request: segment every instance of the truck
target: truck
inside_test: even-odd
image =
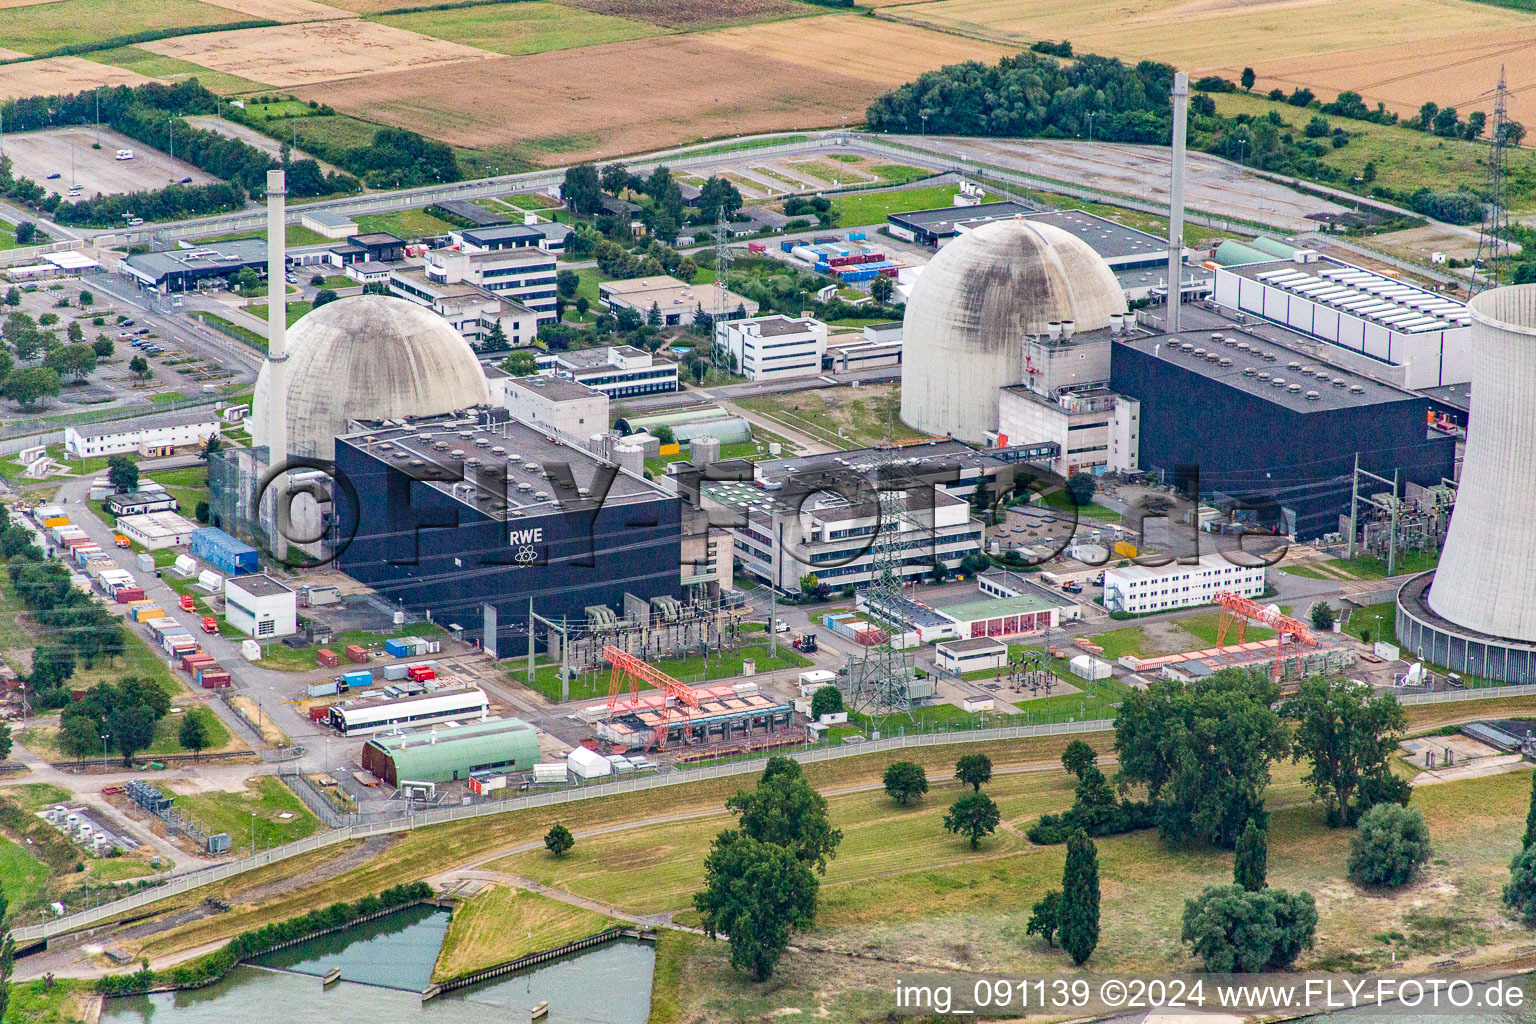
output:
[[[114,542],[117,547],[125,549],[130,547],[130,542],[129,538],[121,534],[114,534]]]
[[[209,634],[218,633],[218,627],[217,622],[214,616],[202,616],[201,627],[204,633]]]
[[[192,595],[188,594],[182,594],[179,600],[179,604],[181,609],[189,612],[194,610],[194,600]]]

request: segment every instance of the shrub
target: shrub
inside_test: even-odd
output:
[[[1361,817],[1358,829],[1352,840],[1348,864],[1349,876],[1363,886],[1398,887],[1412,880],[1420,864],[1428,860],[1431,846],[1429,832],[1421,814],[1415,809],[1405,808],[1393,802],[1375,805]]]
[[[1180,940],[1191,945],[1193,954],[1202,958],[1206,971],[1222,973],[1246,973],[1283,969],[1292,965],[1302,949],[1312,946],[1318,917],[1312,894],[1271,889],[1250,892],[1237,885],[1207,888],[1198,899],[1186,899]]]

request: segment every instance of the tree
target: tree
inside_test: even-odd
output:
[[[1511,877],[1502,890],[1502,900],[1505,906],[1517,914],[1527,926],[1536,925],[1536,847],[1528,847],[1516,855],[1511,864]]]
[[[575,843],[574,836],[563,823],[555,823],[549,830],[544,838],[546,849],[556,857],[560,857],[574,847]]]
[[[114,354],[115,346],[112,339],[103,335],[98,337],[92,344],[92,350],[98,359],[109,358]]]
[[[1068,839],[1058,926],[1062,948],[1068,952],[1076,966],[1087,961],[1096,947],[1099,936],[1099,913],[1100,893],[1096,846],[1080,828]]]
[[[1313,628],[1323,632],[1332,631],[1336,619],[1334,611],[1326,601],[1318,601],[1313,604],[1308,612]]]
[[[34,243],[37,236],[37,229],[35,223],[23,221],[16,226],[14,233],[15,242],[17,246],[26,246]]]
[[[484,338],[481,346],[484,350],[493,352],[503,350],[510,346],[504,329],[500,320],[496,320],[488,334]]]
[[[16,370],[9,374],[0,388],[0,393],[25,409],[33,409],[42,398],[58,396],[62,389],[59,375],[55,370],[44,367],[31,367]]]
[[[666,424],[661,424],[654,429],[653,434],[661,445],[672,445],[678,443],[672,427]]]
[[[1328,136],[1332,130],[1330,123],[1320,115],[1314,115],[1304,128],[1304,135],[1309,138],[1322,138]]]
[[[814,922],[819,884],[809,865],[786,848],[729,830],[720,833],[705,861],[705,888],[694,895],[694,905],[701,915],[701,925],[712,939],[722,932],[729,938],[732,967],[749,972],[756,981],[766,981],[772,974],[792,931],[808,929]]]
[[[44,690],[59,687],[71,677],[77,664],[73,649],[59,644],[52,644],[47,646],[37,648],[34,653],[31,673],[28,678],[35,690]]]
[[[95,726],[89,718],[78,716],[62,720],[58,741],[62,753],[81,761],[96,754],[104,754],[103,741]]]
[[[312,304],[312,309],[318,308],[331,302],[336,301],[339,297],[335,291],[327,288],[321,289],[315,294]]]
[[[607,165],[600,171],[600,182],[601,188],[617,197],[628,186],[631,176],[624,164],[615,162]]]
[[[511,352],[500,365],[505,372],[518,377],[535,375],[538,371],[537,357],[530,351],[521,350]]]
[[[1435,135],[1443,137],[1455,137],[1460,134],[1461,126],[1457,110],[1453,107],[1446,107],[1439,110],[1434,116],[1432,123],[1432,130]]]
[[[1432,101],[1427,101],[1421,107],[1418,113],[1418,126],[1420,130],[1429,131],[1439,110],[1438,105]]]
[[[1065,748],[1061,756],[1061,762],[1065,770],[1081,779],[1086,768],[1096,764],[1097,753],[1092,746],[1079,739],[1074,739]]]
[[[739,791],[725,802],[727,809],[738,815],[741,834],[761,842],[787,847],[802,862],[824,874],[827,861],[836,857],[836,849],[843,836],[842,831],[831,827],[825,798],[815,791],[805,779],[798,763],[791,758],[777,756],[770,759],[754,791]]]
[[[561,196],[573,212],[580,214],[593,214],[602,208],[603,200],[598,173],[592,164],[584,163],[573,166],[567,170],[561,189]]]
[[[157,718],[149,708],[139,705],[129,705],[114,709],[107,722],[113,745],[122,756],[124,766],[131,766],[134,755],[149,746],[152,741]]]
[[[323,286],[326,280],[325,275],[317,273],[311,276],[308,283],[313,287],[319,288]]]
[[[83,344],[72,344],[51,352],[44,365],[61,376],[69,373],[78,381],[83,381],[96,366],[96,355],[91,346]]]
[[[1292,760],[1310,759],[1312,769],[1302,778],[1323,801],[1329,825],[1353,824],[1379,796],[1406,798],[1406,793],[1392,782],[1391,762],[1397,751],[1397,733],[1406,727],[1406,714],[1391,693],[1372,698],[1370,688],[1344,679],[1313,678],[1303,681],[1297,693],[1284,703],[1281,713],[1297,722]],[[1369,778],[1377,782],[1364,793],[1373,799],[1362,800],[1361,783]]]
[[[1039,936],[1045,940],[1048,946],[1055,947],[1054,937],[1059,926],[1062,896],[1061,891],[1053,891],[1034,904],[1026,928],[1026,934]]]
[[[202,713],[198,711],[189,711],[183,715],[178,732],[178,740],[183,748],[192,752],[195,757],[210,744]]]
[[[142,356],[134,356],[129,363],[129,370],[135,377],[142,381],[148,379],[150,375],[150,369],[147,360]]]
[[[663,326],[664,320],[662,313],[657,302],[653,301],[652,306],[646,315],[646,326],[653,328],[659,328]]]
[[[1093,475],[1081,472],[1071,474],[1066,482],[1065,487],[1075,506],[1082,507],[1087,505],[1091,502],[1096,490],[1096,480]]]
[[[108,479],[116,492],[125,493],[137,490],[139,481],[139,469],[134,460],[125,455],[112,455],[108,460]]]
[[[837,714],[846,710],[841,692],[834,686],[827,685],[819,688],[812,694],[811,717],[816,720],[827,714]]]
[[[259,286],[260,279],[255,269],[250,267],[244,267],[235,274],[235,282],[240,291],[245,294],[249,294]]]
[[[8,759],[12,749],[13,740],[11,730],[8,724],[0,723],[0,760]]]
[[[1193,954],[1202,958],[1206,970],[1215,973],[1250,973],[1288,968],[1303,949],[1312,946],[1318,917],[1312,894],[1270,889],[1251,891],[1233,885],[1207,888],[1199,898],[1185,900],[1180,940],[1191,945]]]
[[[1412,879],[1420,865],[1429,859],[1431,846],[1428,828],[1418,810],[1390,803],[1374,806],[1361,817],[1359,827],[1352,840],[1348,864],[1349,876],[1361,885],[1398,888]]]
[[[981,786],[991,780],[992,772],[992,763],[988,755],[978,753],[964,755],[956,761],[955,776],[959,782],[972,785],[974,791],[979,793]]]
[[[557,272],[556,279],[557,295],[567,299],[574,298],[580,285],[580,278],[578,272],[567,269],[562,269]]]
[[[1266,888],[1267,860],[1267,833],[1254,821],[1250,820],[1239,839],[1236,849],[1234,863],[1234,883],[1249,891],[1258,891]]]
[[[1504,128],[1504,137],[1510,146],[1520,146],[1526,134],[1526,129],[1524,125],[1515,121],[1506,121]]]
[[[665,165],[657,165],[645,180],[643,186],[643,191],[654,200],[659,200],[665,196],[669,187],[673,184],[670,171]]]
[[[1536,773],[1532,775],[1532,790],[1522,845],[1522,850],[1529,850],[1536,842]]]
[[[198,455],[204,462],[209,462],[224,446],[221,435],[213,433],[206,438]]]
[[[1114,825],[1120,810],[1118,798],[1105,775],[1096,765],[1090,764],[1084,767],[1074,794],[1074,804],[1071,811],[1071,821],[1090,835],[1102,835],[1116,831]]]
[[[78,321],[71,321],[66,330],[66,336],[71,343],[79,343],[83,341],[83,329]]]
[[[197,522],[206,526],[211,520],[211,505],[206,501],[198,501],[195,507],[195,517]]]
[[[1368,161],[1361,173],[1361,182],[1368,185],[1376,180],[1377,172],[1375,165],[1373,161]]]
[[[1279,694],[1268,673],[1226,669],[1189,684],[1161,679],[1125,697],[1115,718],[1115,747],[1120,760],[1118,784],[1145,784],[1162,839],[1168,842],[1197,840],[1232,849],[1250,817],[1263,822],[1263,794],[1269,782],[1271,761],[1289,753],[1290,736],[1272,705]]]
[[[1241,74],[1240,80],[1242,87],[1246,90],[1251,90],[1256,80],[1256,76],[1252,67],[1244,67]]]
[[[928,793],[928,783],[925,770],[921,765],[908,761],[899,761],[888,766],[883,775],[884,790],[887,794],[904,806]]]
[[[874,278],[871,284],[871,296],[878,302],[883,304],[889,302],[894,292],[894,283],[890,277],[882,274]]]
[[[19,288],[13,285],[6,291],[4,299],[5,303],[12,307],[16,307],[20,305],[22,300],[21,292]]]
[[[1486,128],[1487,115],[1482,111],[1474,111],[1469,114],[1462,131],[1463,137],[1469,140],[1475,140],[1481,137]]]
[[[585,296],[579,295],[574,302],[579,316],[584,318],[591,306],[589,299]]]
[[[978,848],[981,838],[994,833],[1001,820],[1000,812],[994,801],[988,796],[977,791],[970,794],[963,794],[951,805],[943,821],[943,826],[947,832],[968,837],[972,851]]]

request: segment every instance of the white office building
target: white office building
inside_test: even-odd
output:
[[[397,267],[389,272],[389,286],[392,294],[428,308],[442,317],[463,337],[478,349],[483,347],[499,324],[509,347],[516,348],[531,345],[536,339],[542,314],[516,301],[478,286],[462,282],[444,283],[434,280],[421,270]]]
[[[426,254],[423,271],[427,280],[438,285],[465,284],[474,285],[499,296],[510,299],[536,312],[541,322],[554,322],[555,314],[557,255],[536,246],[467,252],[448,248],[432,250]]]
[[[548,432],[555,432],[578,438],[586,438],[593,434],[607,431],[609,424],[609,398],[607,394],[574,380],[551,375],[536,375],[525,377],[509,377],[504,382],[505,406],[513,418]]]
[[[1265,588],[1265,570],[1263,566],[1236,565],[1220,554],[1201,555],[1197,564],[1182,564],[1178,561],[1159,567],[1134,565],[1104,570],[1104,607],[1111,612],[1121,611],[1136,614],[1193,607],[1214,602],[1218,593],[1229,592],[1253,599],[1262,596]]]
[[[264,574],[228,578],[224,582],[224,595],[226,606],[226,620],[246,635],[256,639],[274,639],[297,633],[296,596],[294,591],[282,583]]]
[[[65,428],[65,453],[68,458],[102,457],[133,452],[149,457],[168,455],[177,449],[202,446],[209,437],[220,433],[220,426],[211,409],[204,409],[95,424],[72,425]]]
[[[741,374],[756,382],[820,374],[827,345],[828,325],[809,317],[793,318],[779,314],[721,323],[715,325],[716,350],[730,354]]]
[[[666,359],[658,360],[650,353],[632,346],[622,345],[604,348],[566,351],[555,353],[555,373],[603,393],[612,399],[655,393],[674,392],[678,390],[678,365]]]

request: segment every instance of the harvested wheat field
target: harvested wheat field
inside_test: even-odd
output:
[[[134,86],[155,80],[126,69],[98,63],[77,57],[68,56],[50,58],[0,66],[0,100],[74,93],[102,86],[128,85]]]
[[[484,51],[376,23],[352,19],[183,36],[141,44],[143,49],[272,86],[294,87],[365,75],[396,72],[414,75],[427,68],[493,56]]]
[[[757,20],[806,14],[810,9],[805,5],[787,0],[741,0],[733,3],[728,0],[558,0],[563,4],[578,7],[591,12],[643,21],[669,28],[689,27],[727,22]]]
[[[1288,91],[1302,83],[1327,99],[1344,90],[1356,90],[1372,105],[1379,101],[1398,114],[1415,114],[1426,100],[1457,108],[1463,116],[1474,108],[1492,112],[1492,93],[1503,65],[1509,85],[1509,117],[1528,125],[1536,122],[1536,63],[1529,59],[1536,54],[1536,24],[1527,19],[1525,27],[1462,34],[1450,40],[1422,43],[1408,52],[1397,46],[1377,46],[1349,50],[1320,57],[1292,61],[1270,60],[1253,63],[1263,89],[1279,85]]]
[[[209,4],[238,12],[250,19],[272,20],[286,23],[306,21],[316,21],[356,17],[355,12],[309,0],[205,0]]]
[[[922,72],[971,59],[992,63],[1017,51],[1010,48],[853,15],[832,15],[806,19],[720,30],[699,36],[710,43],[748,53],[830,71],[890,87],[906,82]],[[861,118],[867,103],[858,106]]]
[[[525,145],[552,163],[655,149],[715,137],[826,126],[859,121],[874,96],[926,69],[954,61],[962,50],[985,60],[997,60],[1001,48],[945,38],[936,46],[910,45],[909,30],[853,17],[807,19],[783,24],[784,29],[817,27],[792,46],[793,31],[776,38],[777,23],[714,33],[656,37],[562,52],[448,64],[425,76],[409,72],[366,76],[296,91],[301,98],[321,100],[346,113],[370,120],[409,128],[458,146]],[[885,56],[840,65],[842,52],[861,49],[856,37],[839,44],[833,37],[839,22],[872,29]]]
[[[1456,61],[1461,50],[1486,33],[1509,32],[1532,25],[1529,14],[1468,0],[1080,0],[1071,4],[1052,0],[936,0],[924,3],[882,7],[878,16],[1023,46],[1037,39],[1071,40],[1076,52],[1165,61],[1195,72],[1224,71],[1234,78],[1244,65],[1292,68],[1303,58],[1348,52],[1366,39],[1393,54],[1398,63],[1428,66]]]
[[[63,2],[63,0],[0,0],[0,10],[14,8],[32,6],[48,3],[54,3]]]

